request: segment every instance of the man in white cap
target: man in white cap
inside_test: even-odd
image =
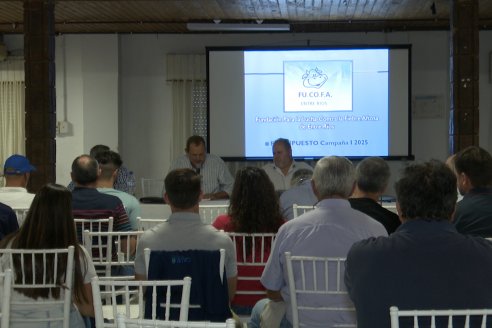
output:
[[[25,156],[14,154],[5,161],[3,173],[5,180],[5,187],[0,188],[0,202],[5,204],[14,209],[25,209],[29,208],[34,197],[34,194],[29,194],[26,188],[30,177],[31,172],[36,170],[36,169]]]

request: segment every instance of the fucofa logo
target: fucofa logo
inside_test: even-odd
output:
[[[324,72],[317,67],[316,68],[308,70],[306,72],[302,77],[304,87],[309,88],[314,88],[318,89],[325,84],[325,83],[328,79],[327,75],[323,73]]]

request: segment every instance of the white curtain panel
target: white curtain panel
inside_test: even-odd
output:
[[[172,160],[184,153],[186,139],[193,134],[193,91],[195,86],[206,81],[206,59],[204,54],[170,54],[166,55],[167,81],[172,84],[173,124],[173,131],[171,141],[171,148],[170,158]]]
[[[3,164],[6,158],[13,154],[25,154],[25,102],[24,65],[24,61],[20,59],[16,59],[0,62],[0,158],[1,170],[3,170]]]

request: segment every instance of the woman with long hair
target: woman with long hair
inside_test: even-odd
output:
[[[281,214],[278,196],[271,181],[263,169],[254,167],[246,167],[237,171],[230,201],[228,214],[217,217],[213,224],[215,228],[229,232],[246,233],[250,234],[257,233],[276,233],[281,225],[285,222]],[[255,255],[252,251],[253,237],[245,237],[245,242],[240,238],[236,238],[236,250],[238,262],[249,261],[254,256],[257,260],[263,256],[266,260],[270,254],[271,244],[271,239],[265,239],[265,244],[263,248],[255,246]],[[255,303],[260,299],[266,296],[256,295],[237,295],[231,302],[233,310],[238,314],[249,314]],[[257,280],[238,280],[237,291],[264,291],[263,285]],[[260,277],[263,271],[263,266],[240,266],[238,268],[238,276]],[[259,245],[263,240],[259,237],[254,237],[256,245]],[[243,259],[243,244],[246,249],[246,259]],[[260,254],[262,249],[264,250],[264,254]]]
[[[70,318],[70,327],[86,327],[81,315],[94,317],[94,311],[90,281],[96,274],[91,258],[85,249],[79,245],[76,234],[72,212],[72,196],[70,191],[63,186],[49,183],[41,188],[35,196],[23,224],[17,232],[10,235],[1,241],[0,248],[23,249],[62,249],[74,245],[74,264],[72,298],[76,308],[72,307]],[[63,297],[63,285],[64,276],[47,270],[48,281],[54,281],[55,273],[61,288],[45,289],[14,290],[11,298],[20,300],[25,299],[51,298],[58,299]],[[16,271],[20,270],[22,265],[26,268],[31,267],[29,256],[23,265],[18,260],[9,265],[8,260],[5,256],[0,259],[0,267],[6,270],[6,266],[13,265]],[[31,318],[38,316],[46,317],[50,315],[47,311],[40,308],[39,313],[34,309],[27,314]],[[15,306],[11,311],[11,317],[26,315],[26,311],[16,311]],[[58,273],[66,271],[66,261],[59,261],[58,266]],[[38,273],[42,275],[43,271]],[[15,326],[11,324],[11,328]]]
[[[229,232],[260,233],[276,233],[278,229],[284,222],[281,213],[278,196],[271,181],[263,169],[255,167],[246,167],[237,171],[229,205],[228,214],[217,217],[213,224],[215,228]]]

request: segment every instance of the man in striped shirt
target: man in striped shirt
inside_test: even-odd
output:
[[[97,219],[113,217],[113,231],[128,231],[132,230],[126,211],[121,201],[118,197],[101,193],[96,188],[97,179],[101,171],[96,160],[88,155],[80,155],[73,161],[72,166],[71,178],[75,184],[75,188],[72,192],[72,204],[73,214],[75,218],[92,219]]]
[[[181,168],[188,168],[193,169],[196,173],[201,175],[202,179],[202,190],[204,194],[203,199],[208,199],[212,200],[221,199],[228,199],[231,192],[234,180],[223,160],[218,156],[206,153],[205,140],[200,136],[195,135],[188,138],[185,150],[186,154],[181,156],[174,161],[171,166],[170,171]]]

